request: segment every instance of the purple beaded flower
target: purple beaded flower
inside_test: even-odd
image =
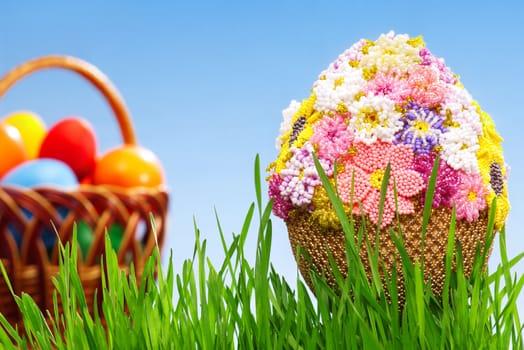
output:
[[[428,154],[433,148],[439,144],[440,135],[447,131],[444,127],[442,117],[434,111],[426,107],[420,107],[414,102],[409,102],[406,107],[406,111],[402,119],[404,123],[402,130],[395,135],[395,144],[408,144],[412,145],[413,151],[418,154]]]

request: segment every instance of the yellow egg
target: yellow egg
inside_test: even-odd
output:
[[[19,131],[29,159],[33,159],[37,158],[41,144],[46,134],[46,127],[40,116],[28,111],[20,111],[11,114],[4,119],[4,122],[9,125],[14,126]]]

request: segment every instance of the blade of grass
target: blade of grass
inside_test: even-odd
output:
[[[259,210],[259,218],[262,214],[262,198],[260,170],[260,158],[258,154],[257,154],[255,159],[254,168],[254,181],[256,197],[258,212]]]
[[[435,191],[436,184],[436,180],[438,175],[440,161],[440,157],[437,155],[435,159],[431,174],[429,179],[425,196],[424,206],[423,213],[423,219],[421,228],[422,246],[422,252],[426,251],[425,250],[425,238],[428,224],[430,219],[433,202],[433,198]],[[424,272],[424,258],[425,254],[423,253],[421,257],[421,267]]]

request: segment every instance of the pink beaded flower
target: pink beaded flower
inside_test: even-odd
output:
[[[414,213],[414,204],[410,198],[418,194],[424,186],[423,180],[419,173],[411,169],[414,157],[414,153],[409,145],[395,145],[384,142],[377,142],[369,146],[362,143],[355,143],[354,148],[355,156],[350,158],[344,163],[345,171],[337,176],[339,195],[343,202],[354,206],[361,202],[363,211],[374,223],[378,223],[379,214],[380,194],[382,183],[387,165],[390,164],[390,174],[384,206],[382,220],[383,227],[392,222],[396,208],[400,214]],[[395,187],[397,194],[397,203],[395,203]]]
[[[354,138],[353,132],[348,128],[348,116],[337,115],[332,118],[326,117],[321,120],[313,126],[314,133],[310,140],[317,149],[317,154],[320,158],[333,163],[337,158],[346,153],[347,150]]]
[[[381,96],[388,96],[392,100],[400,104],[402,104],[410,94],[410,87],[407,81],[403,79],[400,70],[393,70],[387,73],[378,72],[371,81],[370,80],[365,88],[365,93]]]
[[[465,219],[469,222],[478,219],[480,211],[484,210],[486,207],[486,192],[483,185],[481,176],[476,174],[469,174],[462,172],[461,177],[461,182],[458,190],[454,198],[454,201],[456,205],[456,214],[458,219]]]
[[[269,182],[269,197],[274,200],[273,205],[273,213],[277,216],[285,220],[288,218],[288,214],[293,208],[293,203],[289,199],[284,197],[280,195],[280,187],[282,183],[282,179],[278,174],[273,174]]]
[[[449,84],[454,84],[458,81],[455,76],[449,68],[445,64],[444,59],[435,57],[428,48],[424,48],[420,50],[419,55],[423,59],[422,64],[423,65],[431,66],[432,65],[438,69],[440,73],[440,79]]]
[[[421,65],[414,68],[410,74],[407,82],[409,84],[411,91],[410,95],[419,106],[432,108],[440,104],[446,95],[446,86],[444,82],[440,81],[439,76],[439,72],[436,68],[429,66]]]

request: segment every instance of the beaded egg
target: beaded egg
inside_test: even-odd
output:
[[[273,213],[285,221],[294,254],[299,246],[309,255],[309,260],[296,255],[299,268],[308,285],[313,289],[309,270],[325,274],[328,284],[336,288],[336,281],[328,257],[328,251],[332,254],[338,268],[345,276],[349,273],[346,260],[344,232],[315,166],[314,155],[339,197],[348,216],[355,222],[355,235],[363,224],[370,242],[380,241],[378,249],[381,264],[389,275],[400,257],[389,231],[400,232],[408,255],[414,261],[425,258],[425,279],[431,282],[434,293],[441,294],[445,276],[445,255],[452,214],[455,209],[455,243],[461,244],[465,274],[471,274],[476,248],[491,250],[485,244],[490,210],[494,210],[494,231],[501,231],[509,210],[507,184],[508,168],[503,158],[502,141],[491,118],[472,97],[444,61],[430,52],[421,37],[411,37],[390,32],[374,41],[363,39],[344,52],[322,72],[313,84],[310,96],[300,102],[294,100],[283,112],[283,121],[276,142],[278,157],[269,167],[269,197],[274,200]],[[436,171],[430,217],[422,234],[424,204],[434,166]],[[366,248],[362,246],[359,254],[370,277],[371,272]],[[402,272],[397,265],[399,294],[403,296]]]

